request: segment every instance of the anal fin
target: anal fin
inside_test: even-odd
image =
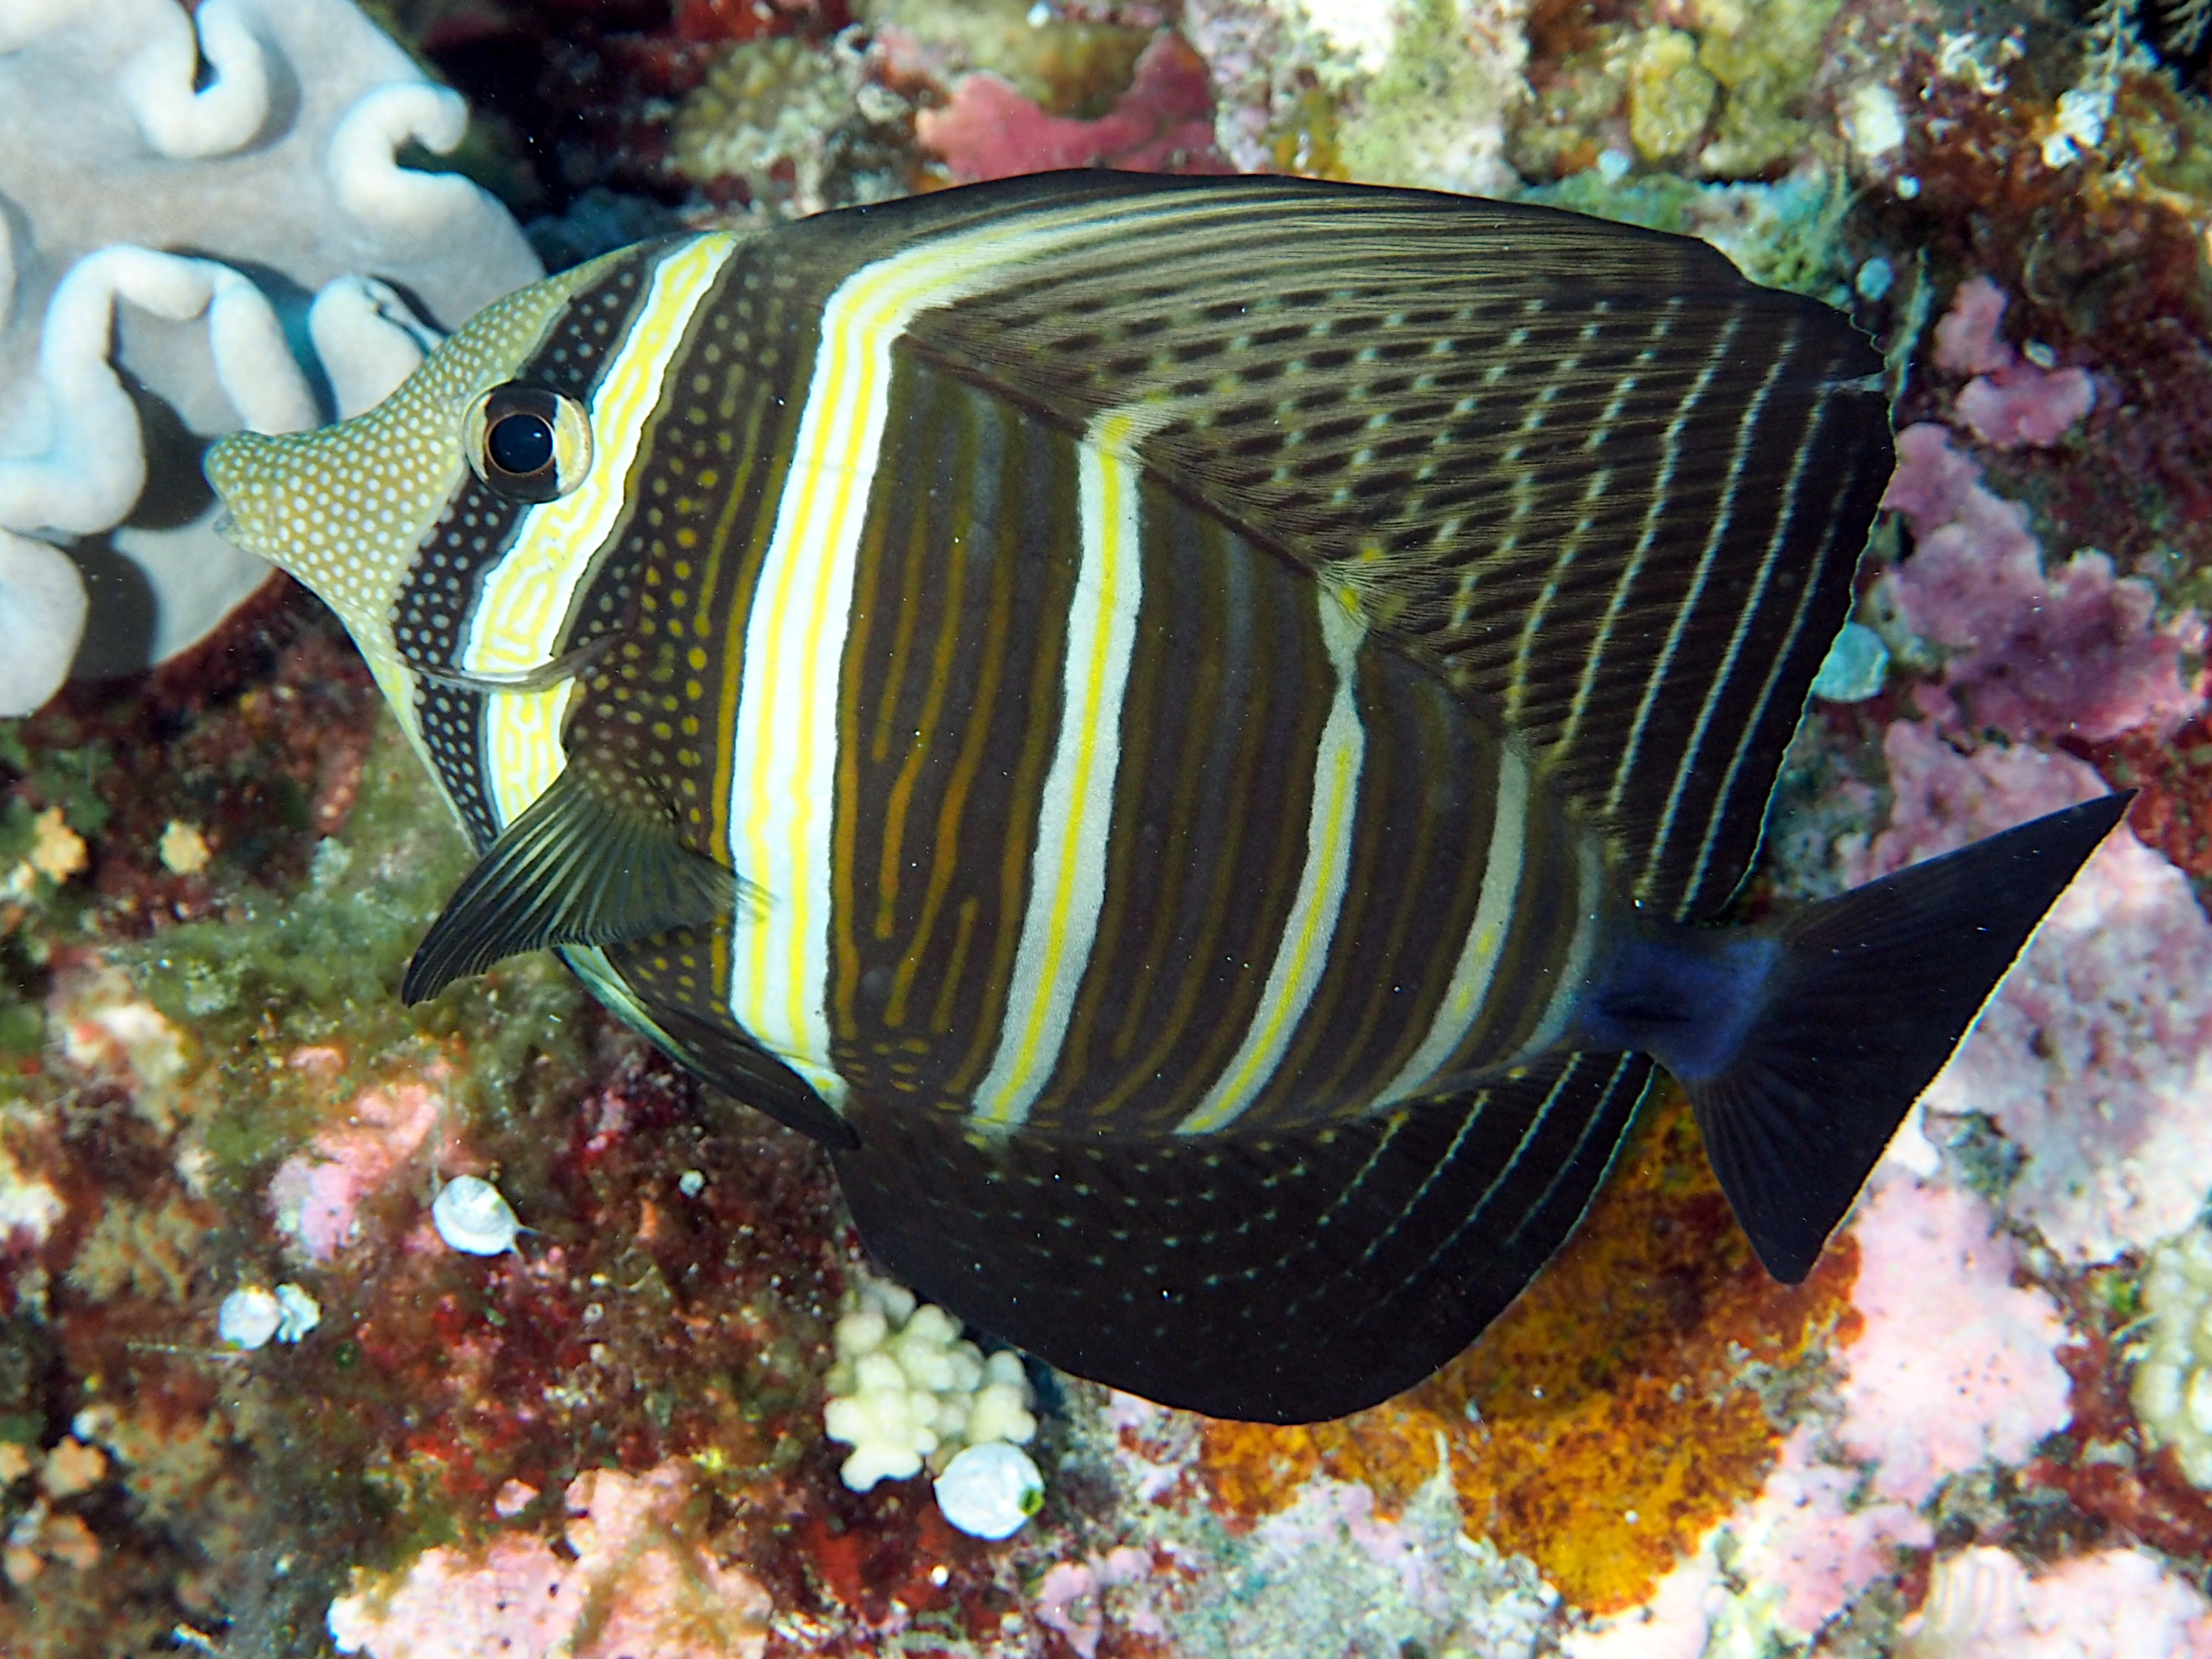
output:
[[[732,914],[747,885],[732,872],[682,845],[668,817],[621,785],[597,788],[585,765],[573,761],[549,788],[503,831],[449,899],[409,963],[401,997],[410,1006],[436,995],[449,983],[520,951],[559,945],[604,945],[649,936],[684,925],[705,927]]]
[[[1260,1139],[1218,1135],[1136,1142],[1023,1133],[975,1137],[963,1117],[854,1097],[846,1108],[862,1146],[835,1155],[841,1184],[869,1250],[891,1275],[968,1321],[1063,1370],[1167,1404],[1225,1418],[1291,1424],[1335,1418],[1376,1403],[1424,1379],[1497,1318],[1572,1231],[1615,1152],[1652,1070],[1642,1055],[1565,1055],[1547,1060],[1522,1078],[1369,1118]]]

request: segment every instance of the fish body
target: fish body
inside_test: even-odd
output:
[[[241,544],[283,563],[336,607],[483,856],[410,967],[410,1001],[515,951],[550,945],[614,1007],[700,1076],[829,1145],[868,1246],[917,1290],[1065,1368],[1224,1416],[1335,1416],[1419,1380],[1497,1315],[1575,1225],[1660,1060],[1689,1087],[1723,1184],[1770,1267],[1802,1277],[1898,1121],[2118,808],[2098,803],[1759,931],[1701,928],[1746,874],[1784,748],[1838,628],[1891,457],[1877,357],[1836,313],[1751,285],[1698,244],[1528,207],[1294,180],[1170,180],[1071,173],[822,216],[754,238],[711,232],[627,248],[508,297],[465,325],[379,410],[317,434],[225,440],[208,460]],[[1936,984],[1893,989],[1935,950]]]

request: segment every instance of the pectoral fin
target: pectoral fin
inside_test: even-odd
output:
[[[624,787],[596,788],[585,767],[573,763],[536,802],[505,830],[449,900],[410,963],[401,992],[409,1006],[433,998],[452,981],[520,951],[557,945],[606,945],[688,925],[705,927],[729,915],[749,887],[734,872],[682,846],[669,818]]]

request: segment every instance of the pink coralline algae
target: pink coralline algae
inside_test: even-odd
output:
[[[688,1470],[671,1462],[635,1478],[611,1469],[589,1472],[569,1484],[566,1557],[540,1538],[509,1534],[476,1553],[439,1546],[423,1553],[396,1583],[361,1584],[330,1608],[328,1627],[339,1650],[382,1659],[759,1659],[765,1648],[769,1599],[756,1581],[738,1567],[718,1564],[694,1537],[687,1514],[692,1504]]]
[[[1082,1562],[1060,1561],[1048,1569],[1037,1590],[1036,1607],[1039,1621],[1059,1635],[1079,1659],[1096,1659],[1106,1624],[1106,1593],[1120,1586],[1142,1585],[1153,1573],[1153,1561],[1146,1553],[1125,1545]],[[1119,1626],[1142,1636],[1158,1638],[1165,1635],[1165,1626],[1154,1607],[1139,1599],[1120,1612]]]
[[[2033,1578],[2017,1559],[2003,1550],[1981,1546],[1944,1559],[1932,1571],[1929,1597],[1920,1613],[1906,1623],[1898,1659],[2204,1659],[2212,1654],[2212,1607],[2195,1588],[2140,1547],[2107,1550],[2068,1559]]]
[[[1913,1505],[1923,1502],[1945,1478],[1988,1460],[2017,1463],[2043,1436],[2063,1428],[2069,1419],[2069,1380],[2052,1353],[2066,1330],[2055,1303],[2043,1292],[2013,1286],[2016,1250],[1984,1201],[1970,1193],[1894,1174],[1863,1199],[1853,1228],[1862,1257],[1852,1298],[1864,1325],[1843,1353],[1849,1370],[1839,1392],[1845,1413],[1838,1437],[1853,1454],[1876,1461],[1872,1489],[1881,1498]]]
[[[1915,550],[1886,579],[1906,626],[1948,652],[1943,684],[1965,702],[1976,724],[2021,738],[2069,734],[2095,743],[2143,725],[2177,726],[2204,706],[2200,674],[2184,674],[2184,659],[2205,647],[2205,625],[2192,614],[2160,623],[2154,589],[2138,578],[2115,578],[2112,560],[2101,552],[2080,551],[2054,574],[2048,574],[2025,507],[1988,491],[1977,463],[1952,448],[1947,428],[1923,422],[1898,434],[1898,465],[1883,503],[1904,514],[1913,532]]]
[[[1231,167],[1214,146],[1212,88],[1206,64],[1179,37],[1163,32],[1138,58],[1133,82],[1106,115],[1090,120],[1051,116],[1001,78],[986,70],[969,74],[958,83],[946,108],[924,111],[916,118],[916,136],[962,180],[985,180],[1064,167],[1101,166],[1138,171],[1226,173]]]
[[[2095,383],[2080,367],[2051,370],[2026,361],[1998,331],[2008,301],[1987,277],[1977,276],[1960,284],[1950,312],[1936,325],[1935,360],[1938,367],[1974,377],[1956,394],[1954,411],[1981,441],[1998,448],[2051,445],[2094,407]]]
[[[1729,1614],[1723,1579],[1751,1582],[1771,1623],[1801,1638],[1817,1632],[1869,1583],[1897,1571],[1900,1551],[1927,1547],[1933,1540],[1933,1528],[1910,1505],[1892,1500],[1855,1501],[1863,1471],[1822,1458],[1820,1426],[1807,1423],[1784,1441],[1778,1463],[1757,1498],[1709,1534],[1696,1554],[1669,1574],[1647,1607],[1600,1630],[1579,1634],[1567,1644],[1573,1659],[1692,1659],[1729,1644],[1712,1641],[1715,1626]],[[1720,1566],[1722,1539],[1728,1540],[1729,1571]]]
[[[441,1095],[421,1081],[365,1090],[350,1105],[346,1121],[320,1132],[306,1149],[284,1161],[271,1179],[268,1195],[281,1230],[293,1237],[313,1261],[329,1261],[357,1237],[362,1206],[385,1186],[427,1140],[440,1112]]]
[[[2106,843],[2056,905],[1953,1060],[1923,1098],[1930,1116],[1985,1113],[2027,1158],[2006,1197],[2008,1213],[2039,1228],[2049,1246],[2075,1262],[2103,1261],[2189,1226],[2203,1201],[2202,1171],[2212,1160],[2212,930],[2184,874],[2122,826]],[[1897,721],[1883,742],[1895,797],[1888,826],[1869,842],[1848,841],[1840,850],[1845,879],[1860,883],[2105,791],[2103,781],[2082,762],[2023,747],[1992,745],[1963,755],[1922,722]]]
[[[1810,1634],[1833,1618],[1869,1583],[1897,1570],[1899,1552],[1931,1544],[1933,1529],[1912,1508],[1896,1501],[1874,1501],[1854,1506],[1852,1498],[1861,1471],[1820,1459],[1815,1453],[1820,1435],[1808,1424],[1785,1440],[1778,1465],[1747,1513],[1730,1524],[1742,1542],[1737,1567],[1778,1590],[1782,1599],[1775,1609],[1776,1622],[1790,1630]]]

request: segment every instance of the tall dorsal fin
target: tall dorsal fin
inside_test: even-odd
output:
[[[1378,630],[1437,665],[1519,732],[1556,787],[1614,842],[1632,896],[1671,916],[1707,915],[1738,884],[1753,852],[1774,775],[1822,657],[1849,611],[1851,577],[1891,462],[1879,356],[1842,315],[1808,299],[1756,287],[1699,242],[1527,205],[1293,179],[1177,179],[1063,173],[820,223],[819,253],[866,260],[937,239],[972,237],[1000,267],[914,317],[899,345],[1078,435],[1107,407],[1144,406],[1142,456],[1159,480],[1264,545],[1352,587]]]

